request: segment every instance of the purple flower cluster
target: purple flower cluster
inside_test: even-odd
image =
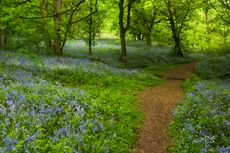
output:
[[[52,76],[52,72],[61,72],[60,77],[64,76],[68,81],[68,75],[65,75],[65,72],[72,74],[72,71],[79,79],[85,79],[86,83],[93,76],[100,78],[104,78],[100,83],[108,78],[108,82],[112,82],[114,78],[118,80],[122,77],[125,79],[131,77],[145,78],[147,74],[143,73],[138,70],[132,70],[115,68],[99,62],[93,62],[89,60],[81,60],[73,58],[45,57],[40,57],[37,59],[32,58],[27,54],[22,56],[15,53],[4,53],[0,52],[0,59],[3,64],[3,71],[0,76],[0,152],[70,152],[111,152],[115,151],[122,152],[127,152],[132,139],[134,136],[134,125],[131,120],[137,121],[135,117],[128,118],[126,123],[125,118],[126,114],[133,116],[137,116],[136,111],[131,108],[124,95],[104,88],[100,92],[97,88],[93,89],[89,89],[90,92],[86,92],[61,81],[56,76]],[[93,95],[87,94],[91,92]]]
[[[3,152],[9,152],[13,151],[18,152],[25,151],[32,152],[34,151],[43,152],[36,149],[42,147],[46,144],[48,144],[53,147],[60,145],[64,140],[65,146],[69,146],[70,149],[79,152],[84,149],[85,145],[90,142],[89,136],[92,135],[94,140],[98,134],[105,132],[105,128],[102,122],[100,113],[98,112],[90,105],[91,101],[89,97],[85,91],[74,88],[70,88],[64,87],[59,83],[54,84],[33,75],[33,74],[21,69],[16,70],[10,69],[5,70],[3,77],[1,75],[0,98],[2,101],[0,105],[0,149]]]
[[[179,150],[185,150],[189,152],[202,152],[204,153],[212,151],[218,152],[222,153],[229,152],[228,142],[230,133],[229,134],[230,129],[229,122],[230,117],[229,104],[230,101],[228,99],[230,91],[229,88],[226,88],[226,83],[223,88],[222,83],[218,82],[206,81],[201,81],[196,83],[186,95],[182,103],[179,104],[174,114],[174,120],[171,126],[171,130],[173,134],[174,140]]]

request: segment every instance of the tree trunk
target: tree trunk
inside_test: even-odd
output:
[[[146,36],[146,44],[149,46],[153,45],[152,44],[151,36],[152,35],[148,34]]]
[[[137,39],[140,40],[141,40],[142,37],[141,36],[142,34],[141,33],[137,35]]]
[[[175,55],[182,57],[184,56],[182,52],[181,46],[181,42],[180,35],[175,25],[174,19],[172,18],[170,18],[170,22],[171,28],[172,33],[175,44],[175,49],[174,47]]]
[[[174,38],[175,44],[175,54],[180,57],[183,57],[184,56],[182,52],[181,45],[181,41],[179,36],[178,36]]]
[[[174,14],[172,10],[171,2],[172,1],[168,0],[166,3],[168,13],[168,17],[170,24],[170,26],[172,34],[173,39],[175,44],[174,53],[176,56],[180,56],[183,57],[183,55],[181,47],[180,31],[180,29],[176,26],[174,18]]]
[[[124,0],[120,0],[119,3],[119,18],[120,34],[120,41],[121,45],[120,56],[120,62],[125,63],[127,62],[126,55],[127,54],[126,51],[126,44],[125,40],[126,30],[124,26],[124,20],[123,22],[124,18]]]
[[[89,55],[92,55],[92,27],[93,21],[92,20],[92,16],[90,16],[89,19],[89,37],[88,40],[89,38],[88,42],[89,50]],[[90,14],[91,14],[93,10],[92,5],[92,0],[90,0]]]
[[[45,45],[48,50],[52,50],[52,43],[51,39],[49,35],[48,24],[47,20],[48,18],[48,8],[46,0],[40,0],[40,13],[42,18],[44,18],[42,24],[43,24],[41,30],[45,41]]]
[[[62,4],[62,0],[54,0],[54,21],[55,33],[54,48],[53,47],[54,54],[58,55],[62,55],[61,37],[61,12]]]
[[[0,49],[4,49],[5,47],[5,37],[3,31],[0,31]]]
[[[89,55],[92,55],[92,33],[93,32],[89,31],[89,40],[88,44],[89,50]],[[89,26],[91,27],[91,25]],[[92,28],[90,28],[90,29],[91,29]]]
[[[152,40],[151,36],[153,25],[152,24],[147,27],[146,40],[146,44],[150,46],[152,45]]]
[[[127,56],[126,48],[125,33],[124,29],[120,29],[120,41],[121,45],[120,56],[120,60],[122,63],[126,63],[127,61],[126,57],[127,59],[126,55]]]

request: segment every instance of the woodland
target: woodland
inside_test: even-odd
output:
[[[230,0],[0,0],[0,153],[48,153],[165,153],[230,153],[230,8]]]

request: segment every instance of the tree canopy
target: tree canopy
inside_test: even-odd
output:
[[[99,0],[32,0],[2,0],[0,6],[1,10],[0,15],[0,48],[4,49],[25,48],[35,50],[40,53],[45,53],[57,55],[62,55],[67,41],[78,38],[83,39],[88,43],[89,49],[89,55],[93,55],[92,47],[94,44],[94,39],[102,37],[100,34],[106,33],[114,37],[118,38],[121,45],[120,54],[120,61],[124,63],[127,62],[126,44],[125,40],[129,39],[140,40],[145,40],[147,45],[151,45],[155,43],[170,45],[174,46],[173,53],[178,56],[183,56],[184,49],[203,49],[216,48],[225,45],[229,43],[230,5],[229,1],[221,0],[167,0],[162,1],[158,0],[115,0],[111,1]]]

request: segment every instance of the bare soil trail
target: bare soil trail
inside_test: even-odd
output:
[[[170,139],[168,135],[168,129],[172,116],[174,110],[178,101],[183,98],[183,90],[181,86],[183,81],[187,78],[194,69],[194,64],[184,64],[178,66],[174,69],[167,72],[163,75],[165,82],[160,85],[155,87],[151,87],[144,90],[139,93],[141,104],[142,111],[144,112],[144,121],[141,129],[139,135],[136,149],[133,151],[136,153],[167,153],[167,150],[170,145]]]

